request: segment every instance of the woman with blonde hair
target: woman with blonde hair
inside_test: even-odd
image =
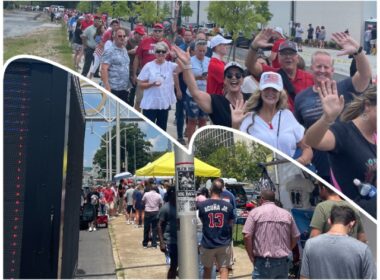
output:
[[[273,72],[264,72],[261,77],[259,86],[259,90],[252,94],[246,103],[241,102],[234,108],[231,107],[233,127],[245,132],[257,138],[292,157],[297,158],[297,161],[304,165],[310,164],[313,154],[311,148],[304,144],[303,138],[305,130],[303,126],[298,123],[291,111],[287,109],[287,95],[283,88],[283,84],[281,76],[277,73]],[[298,157],[296,153],[298,147],[303,153]]]
[[[368,193],[363,188],[363,184],[367,184],[365,188],[371,186],[376,190],[377,168],[376,136],[377,130],[377,101],[376,86],[370,87],[362,94],[354,97],[353,101],[349,103],[344,111],[344,97],[338,94],[335,81],[327,81],[322,83],[318,90],[323,108],[323,116],[309,128],[306,133],[305,138],[306,143],[317,150],[328,151],[328,156],[331,168],[331,176],[335,187],[339,189],[348,197],[357,203],[372,216],[376,218],[376,191]],[[340,122],[334,122],[341,113]]]

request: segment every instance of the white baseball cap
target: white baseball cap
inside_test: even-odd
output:
[[[214,36],[210,41],[210,47],[213,48],[221,44],[229,44],[233,41],[232,40],[226,39],[222,36],[218,34],[219,35]]]
[[[283,36],[284,38],[283,29],[281,27],[276,27],[275,26],[274,31],[280,34],[282,38]]]
[[[232,62],[227,63],[224,68],[224,73],[226,73],[226,71],[230,68],[235,67],[233,68],[237,68],[242,72],[244,72],[244,68],[238,63],[234,61],[230,61]]]
[[[273,72],[264,72],[261,76],[259,87],[260,90],[263,90],[267,88],[273,88],[279,91],[283,90],[283,83],[281,75],[277,73]]]

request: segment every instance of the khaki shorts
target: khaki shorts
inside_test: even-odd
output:
[[[107,210],[108,209],[113,210],[114,208],[114,202],[109,202],[111,203],[106,203]]]
[[[204,266],[208,268],[210,268],[214,265],[214,261],[216,261],[218,267],[228,267],[230,266],[230,262],[232,255],[232,250],[231,245],[227,245],[229,246],[225,246],[212,249],[208,249],[201,246],[200,249],[201,261]]]

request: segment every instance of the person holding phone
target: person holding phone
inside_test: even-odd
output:
[[[144,92],[140,107],[143,109],[143,115],[153,122],[166,132],[169,110],[170,110],[170,106],[176,104],[176,98],[174,88],[174,74],[181,71],[177,71],[177,64],[170,61],[166,61],[166,57],[169,53],[169,46],[164,42],[163,41],[156,43],[154,48],[155,58],[154,60],[145,64],[137,78],[138,84]]]
[[[210,58],[205,56],[207,49],[207,40],[197,40],[195,43],[195,55],[191,57],[190,61],[191,61],[193,75],[194,75],[197,85],[200,90],[205,91],[206,89],[208,72],[207,71],[210,60]],[[197,126],[200,127],[205,126],[207,122],[208,116],[198,105],[193,99],[191,94],[189,90],[186,91],[188,97],[186,100],[187,129],[187,135],[190,140],[195,131]]]

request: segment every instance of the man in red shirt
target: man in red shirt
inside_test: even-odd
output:
[[[93,25],[94,21],[93,22],[92,16],[91,14],[87,14],[86,13],[85,18],[81,23],[81,30],[83,31],[88,27],[92,25]]]
[[[164,33],[164,26],[160,23],[156,23],[153,27],[153,31],[152,35],[145,38],[141,41],[137,48],[135,57],[133,63],[133,69],[132,80],[133,84],[137,84],[137,77],[138,69],[142,69],[145,64],[155,59],[154,47],[157,42],[163,41],[169,46],[169,50],[171,49],[171,45],[169,41],[163,37]],[[134,106],[136,110],[140,111],[140,103],[142,99],[143,91],[138,86],[137,88],[135,102],[135,106]],[[169,54],[166,58],[167,60],[171,60],[171,56]]]
[[[106,189],[103,191],[106,202],[106,208],[108,213],[110,217],[113,216],[114,216],[114,196],[115,196],[114,192],[110,186],[111,185],[107,185]]]
[[[213,51],[213,54],[210,61],[208,68],[207,83],[206,92],[210,94],[216,94],[221,95],[223,94],[224,76],[224,72],[225,62],[223,61],[223,57],[228,54],[227,45],[233,41],[226,39],[220,35],[217,35],[212,38],[210,42],[210,46]]]
[[[278,57],[279,47],[286,39],[283,34],[283,31],[281,27],[277,27],[273,30],[275,31],[273,36],[275,40],[273,45],[269,59],[271,62],[272,67],[276,68],[280,68],[279,59]]]
[[[267,42],[273,35],[274,31],[271,29],[265,29],[256,36],[249,49],[245,62],[245,64],[249,71],[251,73],[256,77],[260,77],[262,73],[270,71],[277,72],[282,76],[284,87],[288,95],[288,102],[289,110],[294,111],[294,101],[296,94],[314,84],[314,82],[312,74],[303,70],[298,69],[297,66],[299,59],[296,43],[289,41],[283,42],[279,47],[279,58],[280,68],[276,68],[261,64],[257,62],[257,50],[260,48],[264,48],[273,45]]]

